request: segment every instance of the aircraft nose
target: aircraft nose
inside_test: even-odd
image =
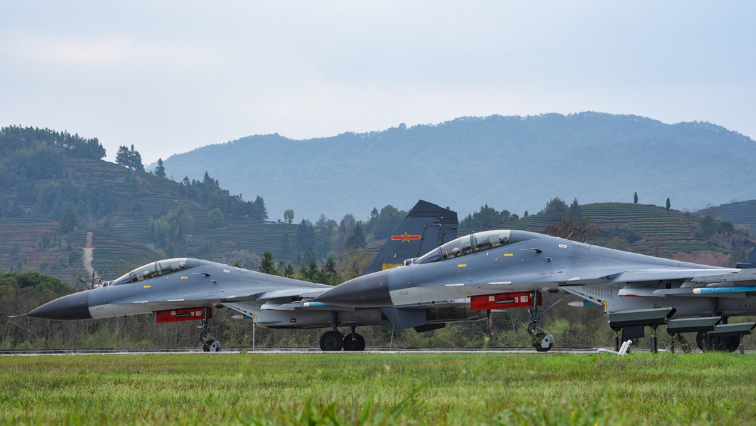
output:
[[[388,271],[381,271],[375,273],[355,278],[340,285],[314,298],[313,301],[339,306],[366,308],[371,307],[393,306],[390,295],[388,285]]]
[[[27,316],[35,317],[39,318],[57,320],[83,320],[92,318],[88,308],[88,292],[85,291],[61,297],[37,308],[28,313]]]

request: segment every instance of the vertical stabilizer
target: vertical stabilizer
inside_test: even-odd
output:
[[[458,223],[457,213],[428,202],[420,200],[412,209],[404,220],[389,238],[361,275],[367,274],[403,265],[405,260],[421,256],[440,245],[456,238]]]

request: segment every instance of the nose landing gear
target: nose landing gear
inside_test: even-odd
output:
[[[565,293],[558,299],[543,309],[539,310],[538,305],[540,295],[538,291],[535,291],[530,294],[532,294],[533,306],[528,310],[530,317],[530,321],[527,330],[532,338],[532,345],[535,350],[539,352],[548,352],[554,345],[554,338],[552,334],[545,330],[540,325],[543,321],[538,315],[548,310],[569,296],[569,293]]]
[[[212,308],[206,308],[203,308],[204,318],[201,323],[199,327],[201,330],[200,336],[200,340],[203,345],[203,352],[216,352],[220,351],[221,346],[220,342],[216,339],[207,335],[212,332],[211,329],[213,323],[216,319],[208,319]]]

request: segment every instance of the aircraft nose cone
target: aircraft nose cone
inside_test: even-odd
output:
[[[83,320],[92,318],[88,309],[88,292],[84,291],[59,298],[41,306],[28,313],[27,316],[35,317],[39,318],[57,320]]]
[[[362,308],[392,306],[388,285],[388,271],[382,271],[355,278],[336,287],[320,295],[313,299],[315,301],[338,306],[355,307]]]

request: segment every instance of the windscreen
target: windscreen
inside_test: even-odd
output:
[[[147,280],[162,275],[164,275],[185,269],[187,266],[187,258],[177,258],[175,259],[169,259],[151,263],[136,269],[124,275],[111,283],[112,286],[127,284]]]

